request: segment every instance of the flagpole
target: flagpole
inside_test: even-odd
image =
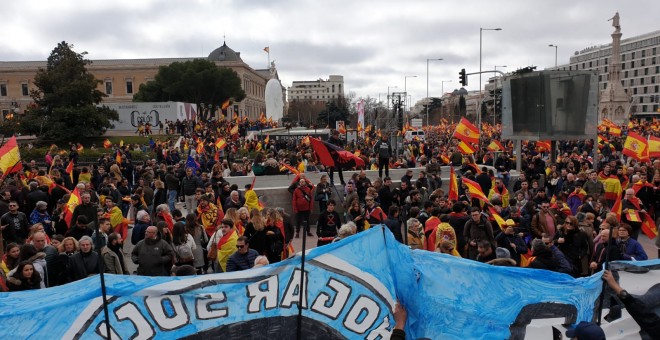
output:
[[[103,237],[100,233],[99,218],[97,213],[95,226],[96,240],[96,245],[99,258],[98,264],[101,286],[104,316],[105,317],[106,335],[107,339],[111,339],[111,329],[109,321],[108,303],[104,275],[104,263],[102,253],[102,237]]]
[[[303,228],[302,244],[301,269],[301,273],[299,287],[298,309],[297,326],[297,333],[296,340],[302,340],[302,309],[303,296],[306,295],[306,288],[304,284],[305,280],[305,271],[306,249],[306,239],[307,231],[306,224],[309,221],[303,221],[302,229]]]

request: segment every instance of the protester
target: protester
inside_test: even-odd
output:
[[[168,276],[174,255],[173,251],[169,244],[158,235],[158,229],[154,226],[150,226],[146,229],[145,238],[137,243],[132,252],[132,261],[139,266],[137,270],[138,275],[153,276]]]
[[[248,237],[244,236],[239,236],[236,242],[237,251],[229,257],[227,264],[227,272],[230,272],[244,270],[252,268],[255,264],[255,259],[260,255],[257,251],[249,247],[249,241]]]

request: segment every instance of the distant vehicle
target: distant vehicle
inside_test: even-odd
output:
[[[410,131],[406,131],[405,138],[407,141],[411,141],[415,140],[416,137],[418,141],[424,142],[425,140],[425,132],[420,130],[414,130]]]

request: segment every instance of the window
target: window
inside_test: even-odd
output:
[[[602,75],[599,75],[598,81],[601,82],[602,82]]]
[[[641,65],[642,67],[645,66],[645,59],[641,59],[640,67]]]
[[[643,105],[642,108],[642,112],[647,112],[647,108],[648,106],[647,105]]]
[[[634,86],[634,79],[630,79],[630,86]]]
[[[0,96],[5,97],[7,96],[7,85],[3,83],[4,84],[0,84]]]
[[[641,57],[645,57],[646,55],[645,50],[642,50],[641,53]]]
[[[626,60],[625,58],[625,54],[622,54],[621,56],[621,60],[622,62]]]
[[[635,67],[635,62],[633,61],[630,62],[630,67],[633,68]]]
[[[636,95],[637,93],[637,88],[634,88],[633,90],[633,94]]]
[[[654,55],[658,54],[656,53],[657,51],[658,50],[654,47],[652,50],[652,54]]]
[[[646,68],[644,70],[644,75],[648,75],[649,74],[649,70],[650,69]]]
[[[589,68],[591,68],[593,63],[591,60],[589,63]]]
[[[635,59],[635,52],[632,52],[631,55],[631,59]]]
[[[626,64],[625,63],[621,63],[621,69],[624,70],[625,70],[625,66]]]
[[[126,83],[126,93],[128,94],[132,94],[133,92],[133,84],[132,80],[127,80]]]
[[[3,119],[4,118],[8,115],[9,115],[9,111],[8,109],[3,109],[2,112]]]
[[[643,89],[643,93],[646,94],[648,94],[648,87],[645,86]]]
[[[652,57],[651,60],[651,64],[654,65],[655,65],[657,61],[656,62],[656,57]]]
[[[608,65],[608,58],[605,58],[605,65]]]
[[[29,95],[29,91],[28,84],[26,83],[22,83],[21,86],[22,96],[27,96]]]
[[[607,73],[608,71],[608,66],[605,66],[604,72]]]
[[[624,74],[624,78],[628,78],[628,71],[625,71]]]
[[[112,82],[110,81],[106,81],[105,84],[105,90],[106,94],[111,95],[113,93]]]
[[[634,76],[637,77],[638,75],[638,70],[634,70]]]
[[[645,78],[641,77],[643,78],[640,78],[640,85],[644,85],[645,81]]]

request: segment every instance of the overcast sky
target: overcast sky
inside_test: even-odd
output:
[[[442,79],[452,81],[443,85],[446,93],[458,87],[458,73],[462,67],[469,73],[479,70],[479,28],[503,28],[499,31],[483,31],[483,70],[492,69],[496,65],[507,65],[506,72],[534,64],[540,69],[554,66],[555,50],[547,44],[558,44],[558,64],[565,64],[574,52],[589,46],[610,43],[613,28],[608,21],[618,10],[624,39],[659,29],[660,0],[623,1],[619,0],[485,1],[388,1],[333,0],[329,1],[293,0],[175,1],[171,0],[59,1],[22,0],[18,1],[3,1],[3,34],[0,40],[0,61],[45,60],[57,43],[64,40],[72,44],[77,52],[87,51],[89,59],[153,58],[166,57],[205,57],[225,40],[252,68],[266,68],[268,55],[262,49],[269,45],[271,60],[275,60],[282,83],[288,87],[295,80],[314,80],[334,74],[344,75],[346,91],[355,91],[358,96],[385,97],[389,86],[403,90],[405,75],[417,75],[407,79],[407,88],[414,102],[426,96],[426,58],[444,58],[429,63],[429,94],[440,96]],[[468,90],[478,90],[479,76],[470,76]]]

